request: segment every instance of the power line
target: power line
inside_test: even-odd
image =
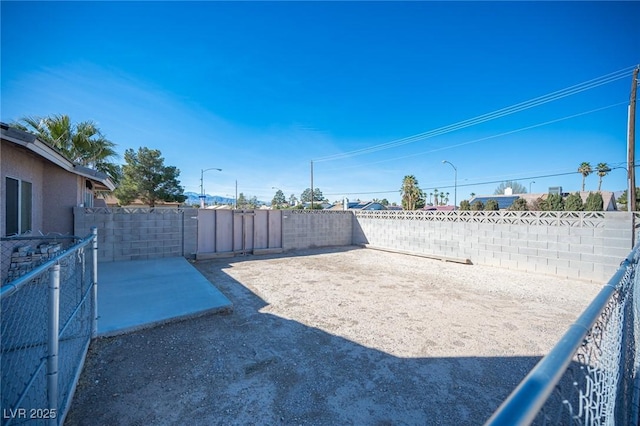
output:
[[[632,70],[635,66],[622,69],[572,86],[507,107],[466,120],[415,135],[376,145],[369,147],[322,157],[313,161],[317,162],[332,161],[375,152],[415,142],[448,133],[509,115],[588,90],[625,78],[632,72]]]
[[[389,158],[372,162],[355,165],[325,170],[328,171],[341,170],[360,167],[367,166],[404,159],[418,156],[426,154],[445,150],[476,143],[495,138],[535,128],[557,123],[562,121],[597,112],[610,108],[625,104],[627,104],[627,101],[620,102],[588,111],[571,115],[564,117],[528,126],[518,129],[469,141],[446,146],[411,154],[393,158]]]

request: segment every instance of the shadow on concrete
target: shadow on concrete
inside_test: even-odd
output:
[[[197,263],[197,268],[231,300],[235,308],[231,314],[206,316],[93,341],[75,398],[65,425],[134,424],[191,424],[195,425],[262,424],[302,424],[325,425],[348,424],[387,425],[476,425],[484,422],[539,360],[538,356],[400,358],[301,323],[259,311],[268,304],[224,271],[230,264],[221,259]]]

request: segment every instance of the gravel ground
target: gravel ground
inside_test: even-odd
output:
[[[591,283],[474,265],[465,265],[366,249],[346,248],[298,252],[272,256],[254,256],[198,262],[194,265],[234,303],[233,313],[207,316],[92,342],[66,425],[109,425],[188,424],[192,425],[365,424],[369,425],[438,424],[449,425],[482,424],[525,375],[556,342],[602,287]]]

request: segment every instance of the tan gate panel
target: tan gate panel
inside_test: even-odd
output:
[[[198,243],[197,247],[198,253],[215,253],[215,215],[216,211],[214,210],[199,209],[197,217],[198,219],[198,229],[197,233],[198,237]]]
[[[253,249],[263,249],[268,248],[268,242],[269,232],[268,227],[269,223],[268,218],[269,210],[256,210],[255,213],[253,226],[254,230],[253,236],[254,234]]]
[[[233,252],[233,210],[216,210],[216,224],[215,228],[216,232],[215,238],[216,244],[216,253],[228,253]]]
[[[282,248],[282,210],[272,210],[268,212],[268,248]]]

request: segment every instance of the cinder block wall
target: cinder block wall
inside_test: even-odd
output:
[[[282,242],[284,250],[305,249],[309,248],[335,246],[346,246],[352,244],[353,213],[346,211],[304,210],[287,210],[283,212],[282,222],[283,230]]]
[[[475,264],[489,265],[597,282],[607,282],[630,251],[632,234],[631,215],[625,212],[373,212],[356,212],[354,216],[353,243],[420,254],[471,260]]]
[[[197,236],[197,211],[190,209],[153,209],[85,208],[75,207],[74,212],[74,235],[87,235],[93,226],[98,227],[99,261],[139,260],[166,257],[183,256],[190,257],[196,252]]]

